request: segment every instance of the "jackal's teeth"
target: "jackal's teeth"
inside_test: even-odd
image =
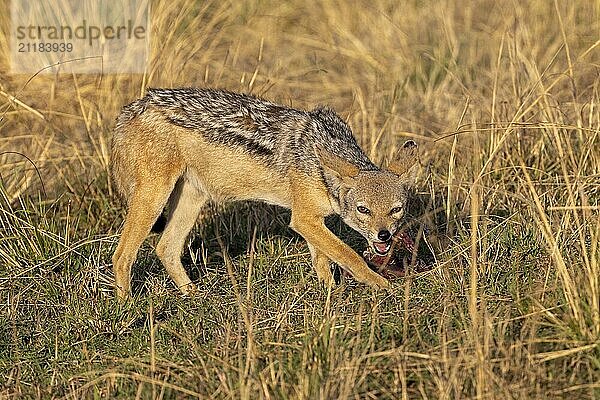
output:
[[[374,242],[373,241],[372,246],[376,254],[382,256],[386,255],[389,251],[391,246],[391,242]]]

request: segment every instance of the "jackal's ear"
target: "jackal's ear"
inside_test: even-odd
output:
[[[315,146],[315,150],[321,164],[325,173],[340,181],[340,183],[351,183],[354,177],[356,177],[359,173],[359,168],[348,161],[320,147]]]
[[[415,141],[409,140],[404,143],[404,144],[398,151],[388,165],[387,169],[391,172],[405,179],[407,183],[414,183],[418,169],[418,147]]]

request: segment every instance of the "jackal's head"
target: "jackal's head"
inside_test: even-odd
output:
[[[384,255],[390,250],[392,237],[398,229],[405,210],[410,187],[414,182],[418,166],[417,159],[418,155],[417,144],[411,140],[405,143],[385,169],[372,171],[362,171],[356,166],[346,160],[328,152],[319,151],[319,156],[326,178],[334,187],[335,192],[339,193],[339,213],[344,222],[364,236],[377,254]]]

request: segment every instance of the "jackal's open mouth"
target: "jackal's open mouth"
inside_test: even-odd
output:
[[[391,239],[390,241],[384,242],[372,242],[373,249],[374,249],[377,254],[383,256],[387,254],[391,247]]]

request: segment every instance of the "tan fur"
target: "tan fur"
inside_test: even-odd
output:
[[[291,227],[306,239],[318,277],[329,285],[333,282],[329,264],[333,261],[346,269],[358,280],[376,288],[388,288],[388,282],[369,268],[361,257],[325,227],[324,217],[333,213],[346,213],[344,220],[354,227],[360,227],[365,238],[385,225],[388,229],[391,222],[379,215],[389,215],[390,204],[396,200],[401,179],[389,172],[376,170],[361,171],[353,164],[329,152],[314,148],[322,165],[299,170],[292,165],[283,172],[281,168],[275,168],[263,159],[237,146],[211,142],[201,132],[169,123],[159,109],[148,107],[133,117],[121,117],[115,131],[111,158],[113,179],[119,191],[127,201],[128,210],[122,234],[113,258],[117,297],[124,300],[129,294],[131,267],[141,244],[165,206],[169,204],[168,222],[156,249],[157,254],[177,286],[185,293],[195,289],[181,263],[180,257],[187,237],[199,216],[203,205],[208,201],[260,200],[291,209]],[[328,185],[336,185],[339,196],[351,195],[369,203],[375,218],[371,221],[354,220],[354,214],[342,207]],[[258,125],[251,117],[242,116],[241,121],[245,129],[255,129]],[[319,172],[309,173],[310,168],[322,172],[332,180],[328,184]]]

